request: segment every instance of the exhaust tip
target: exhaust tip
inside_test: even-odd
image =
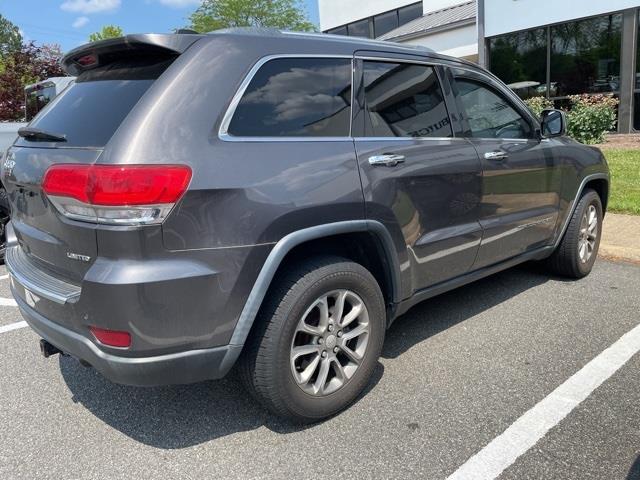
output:
[[[51,356],[58,354],[62,354],[63,352],[53,345],[51,344],[47,341],[43,339],[41,339],[39,343],[40,345],[40,351],[44,358],[48,358]]]

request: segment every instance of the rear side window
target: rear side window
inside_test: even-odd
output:
[[[65,134],[67,141],[59,143],[59,146],[84,147],[104,147],[127,115],[147,90],[172,61],[164,59],[158,60],[151,58],[116,62],[81,73],[73,84],[44,108],[29,126],[58,134]],[[21,144],[31,146],[35,143],[20,139]]]
[[[286,136],[341,137],[350,136],[351,100],[351,60],[339,58],[283,58],[267,61],[250,81],[235,111],[227,131],[233,136],[250,137],[282,137]]]
[[[525,139],[531,137],[532,129],[530,125],[503,95],[479,82],[469,79],[457,78],[456,82],[458,93],[462,106],[464,114],[469,124],[471,136],[477,138],[508,138]]]
[[[452,130],[442,91],[433,67],[418,64],[364,61],[365,104],[368,115],[365,127],[365,134],[369,137],[452,137]]]

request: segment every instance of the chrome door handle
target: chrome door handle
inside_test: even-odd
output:
[[[483,157],[488,160],[500,161],[505,160],[508,158],[508,154],[502,151],[494,151],[490,152],[486,152]]]
[[[384,166],[393,167],[405,161],[405,157],[403,155],[391,154],[384,154],[382,155],[377,155],[369,157],[369,163],[374,166]]]

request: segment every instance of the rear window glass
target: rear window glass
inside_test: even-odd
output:
[[[284,58],[272,60],[263,65],[250,82],[236,110],[228,128],[228,133],[235,136],[256,137],[309,136],[317,137],[346,136],[350,135],[351,99],[351,60],[330,58]]]
[[[67,142],[60,142],[59,146],[86,147],[104,147],[127,115],[160,74],[168,67],[172,60],[164,60],[143,59],[145,60],[119,62],[96,68],[82,73],[71,86],[47,105],[29,125],[53,133],[66,135]],[[21,145],[37,146],[37,142],[20,139]]]

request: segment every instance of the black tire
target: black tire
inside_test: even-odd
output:
[[[602,226],[603,212],[601,199],[595,191],[587,188],[582,194],[577,206],[570,220],[566,231],[560,243],[555,251],[547,260],[547,264],[551,271],[562,276],[578,279],[587,276],[591,271],[596,260],[602,232]],[[579,244],[581,232],[581,223],[584,216],[590,206],[595,207],[597,218],[597,231],[594,248],[592,254],[586,262],[581,260],[579,253]]]
[[[249,392],[270,411],[295,423],[307,423],[316,422],[339,412],[351,404],[369,383],[382,349],[386,327],[386,316],[384,300],[378,284],[370,272],[360,265],[339,257],[324,256],[311,259],[288,269],[270,290],[247,341],[238,366],[240,377]],[[296,383],[290,361],[292,343],[300,320],[318,297],[339,289],[347,289],[357,294],[365,305],[368,313],[369,336],[362,360],[352,376],[338,390],[323,396],[315,396],[306,392]]]

